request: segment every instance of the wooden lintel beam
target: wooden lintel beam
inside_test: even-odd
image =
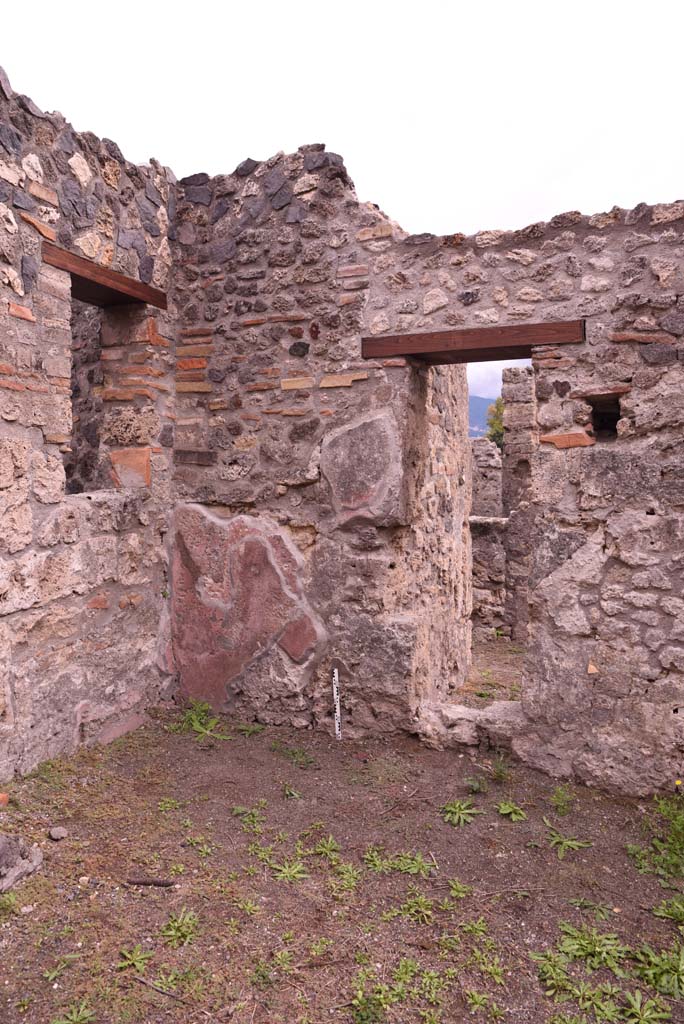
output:
[[[140,302],[162,309],[167,309],[167,299],[165,293],[149,285],[102,266],[92,261],[76,255],[44,240],[42,246],[42,258],[46,264],[69,273],[72,281],[72,297],[102,307]]]
[[[362,356],[367,359],[399,356],[412,357],[432,364],[443,363],[456,363],[514,358],[529,358],[534,347],[582,343],[585,339],[585,320],[576,320],[530,324],[518,324],[502,326],[431,331],[369,337],[362,338]]]

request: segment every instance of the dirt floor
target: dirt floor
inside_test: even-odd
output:
[[[463,704],[474,706],[482,706],[497,700],[520,700],[525,649],[507,638],[495,638],[491,639],[481,639],[473,643],[471,668],[464,686],[455,694],[454,699]]]
[[[223,1022],[266,1024],[489,1022],[579,1024],[603,1020],[633,1024],[684,1020],[684,1004],[671,996],[684,991],[684,959],[678,927],[684,920],[684,902],[677,898],[678,837],[665,868],[657,848],[640,855],[641,874],[628,844],[648,849],[658,819],[653,802],[618,799],[579,787],[566,787],[496,756],[432,752],[407,737],[390,743],[341,741],[319,734],[269,728],[258,731],[198,712],[157,720],[105,749],[86,750],[71,759],[45,764],[31,777],[11,786],[11,804],[0,816],[0,828],[38,842],[46,853],[42,869],[0,901],[0,1022],[132,1024]],[[51,842],[48,829],[64,825],[68,837]],[[664,902],[670,919],[651,912]],[[672,795],[667,806],[679,813],[678,798]]]

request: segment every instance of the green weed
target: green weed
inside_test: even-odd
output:
[[[464,800],[454,800],[445,804],[440,808],[443,820],[454,827],[462,827],[472,822],[476,816],[485,813],[473,807],[471,799]]]
[[[593,844],[588,841],[583,841],[573,837],[567,836],[563,836],[553,825],[548,818],[544,817],[543,821],[548,830],[548,836],[551,847],[556,850],[557,856],[559,860],[564,859],[567,852],[591,847]]]
[[[172,914],[167,923],[161,928],[161,935],[169,946],[176,948],[190,944],[197,936],[199,925],[198,914],[183,907],[178,915]]]
[[[550,802],[558,816],[565,816],[571,812],[575,799],[574,793],[568,785],[563,784],[556,787],[553,792],[550,798]]]
[[[280,864],[274,863],[272,866],[273,872],[273,876],[276,880],[291,883],[301,881],[309,877],[304,864],[300,859],[294,859]]]
[[[123,948],[120,952],[121,959],[116,966],[118,970],[134,969],[139,974],[144,973],[148,961],[153,958],[154,954],[153,952],[143,950],[140,944],[129,950]]]
[[[89,1007],[87,1001],[84,1000],[77,1004],[74,1004],[69,1008],[64,1017],[54,1020],[51,1024],[88,1024],[96,1020],[96,1015]]]
[[[513,822],[523,821],[527,819],[527,815],[525,811],[511,800],[502,800],[496,807],[497,812],[502,816],[508,817]]]

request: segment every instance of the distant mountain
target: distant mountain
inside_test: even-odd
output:
[[[471,395],[469,398],[469,431],[470,437],[481,437],[485,435],[487,430],[487,411],[496,399]]]

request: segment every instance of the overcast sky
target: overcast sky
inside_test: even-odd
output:
[[[543,0],[320,0],[182,3],[119,0],[111,6],[77,0],[35,0],[21,17],[21,30],[5,34],[0,60],[15,90],[30,95],[44,110],[60,109],[76,128],[114,139],[129,159],[142,163],[155,156],[180,176],[199,171],[228,173],[247,156],[260,159],[316,141],[342,154],[361,200],[373,201],[410,232],[446,233],[521,227],[573,208],[589,213],[640,202],[668,202],[684,196],[684,132],[682,123],[684,7],[679,0]],[[500,373],[497,363],[470,368],[471,391],[488,396],[498,392]]]

